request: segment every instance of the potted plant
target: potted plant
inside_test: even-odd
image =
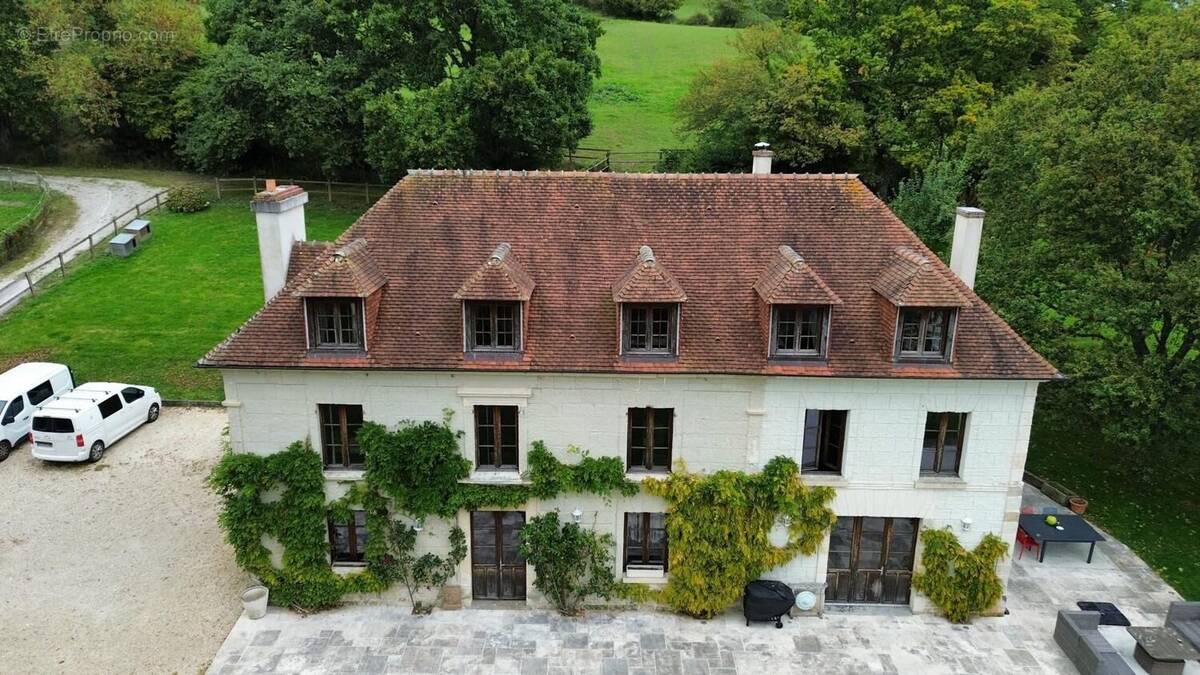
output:
[[[269,589],[262,585],[255,584],[247,588],[241,595],[245,613],[250,619],[255,620],[262,618],[266,613],[269,597]]]
[[[1077,495],[1073,495],[1068,500],[1068,508],[1074,513],[1080,515],[1084,514],[1087,508],[1088,504],[1087,500]]]

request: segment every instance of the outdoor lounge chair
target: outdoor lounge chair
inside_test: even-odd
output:
[[[1192,644],[1195,649],[1200,650],[1200,602],[1181,602],[1172,602],[1169,607],[1166,619],[1166,626],[1173,628]]]
[[[1054,635],[1055,641],[1082,675],[1133,675],[1134,672],[1115,649],[1099,631],[1099,623],[1101,616],[1100,612],[1059,610]]]

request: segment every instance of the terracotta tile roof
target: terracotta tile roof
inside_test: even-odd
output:
[[[306,353],[302,299],[284,291],[201,361],[201,365],[228,367],[380,368],[426,370],[519,370],[543,372],[718,373],[842,377],[993,378],[1046,380],[1059,375],[939,261],[855,176],[755,174],[727,175],[415,171],[394,187],[338,240],[340,245],[363,237],[389,282],[379,309],[377,334],[366,357],[330,357]],[[880,333],[886,303],[873,288],[883,269],[892,265],[896,247],[912,248],[971,303],[960,310],[953,363],[939,366],[896,364]],[[754,287],[761,274],[775,262],[781,243],[803,252],[805,261],[843,303],[834,309],[826,364],[782,364],[768,361],[761,319],[764,305]],[[461,304],[453,294],[500,241],[511,243],[536,288],[526,306],[524,352],[508,360],[466,358],[462,351]],[[679,354],[675,359],[650,362],[622,359],[618,353],[613,282],[628,273],[634,246],[650,245],[688,295],[680,320]]]
[[[972,303],[958,287],[957,278],[943,265],[935,265],[932,261],[933,255],[928,257],[908,246],[898,246],[893,251],[890,259],[880,272],[872,287],[896,306],[939,307],[965,307]]]
[[[316,266],[301,279],[292,294],[298,297],[367,297],[387,284],[387,277],[369,252],[368,240],[359,237],[334,249],[320,259]]]
[[[486,261],[475,270],[452,297],[456,299],[524,301],[529,300],[535,285],[534,281],[524,270],[508,243],[501,243],[493,251]]]
[[[294,243],[289,261],[289,266],[286,278],[289,281],[302,271],[306,269],[326,251],[334,245],[330,242],[319,242],[299,241]]]
[[[769,304],[838,305],[842,302],[796,251],[786,244],[777,246],[775,258],[754,286],[760,297]]]
[[[687,301],[687,295],[676,279],[657,259],[651,247],[643,244],[639,249],[636,259],[627,272],[612,287],[612,298],[615,303],[675,303]]]

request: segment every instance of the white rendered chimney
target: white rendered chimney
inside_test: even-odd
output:
[[[752,174],[770,174],[772,170],[772,163],[773,153],[770,149],[770,145],[766,141],[755,144],[755,148],[752,154]]]
[[[983,221],[986,212],[978,208],[961,206],[956,209],[950,266],[951,270],[964,281],[968,287],[974,287],[981,244]]]
[[[308,194],[298,186],[276,186],[274,180],[268,180],[265,190],[256,194],[252,199],[251,206],[256,218],[264,296],[267,301],[273,298],[285,285],[293,242],[306,240],[304,205],[308,200]]]

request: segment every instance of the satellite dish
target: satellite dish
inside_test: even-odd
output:
[[[817,598],[813,592],[809,591],[802,591],[796,595],[795,606],[802,611],[807,611],[811,610],[815,607]]]

